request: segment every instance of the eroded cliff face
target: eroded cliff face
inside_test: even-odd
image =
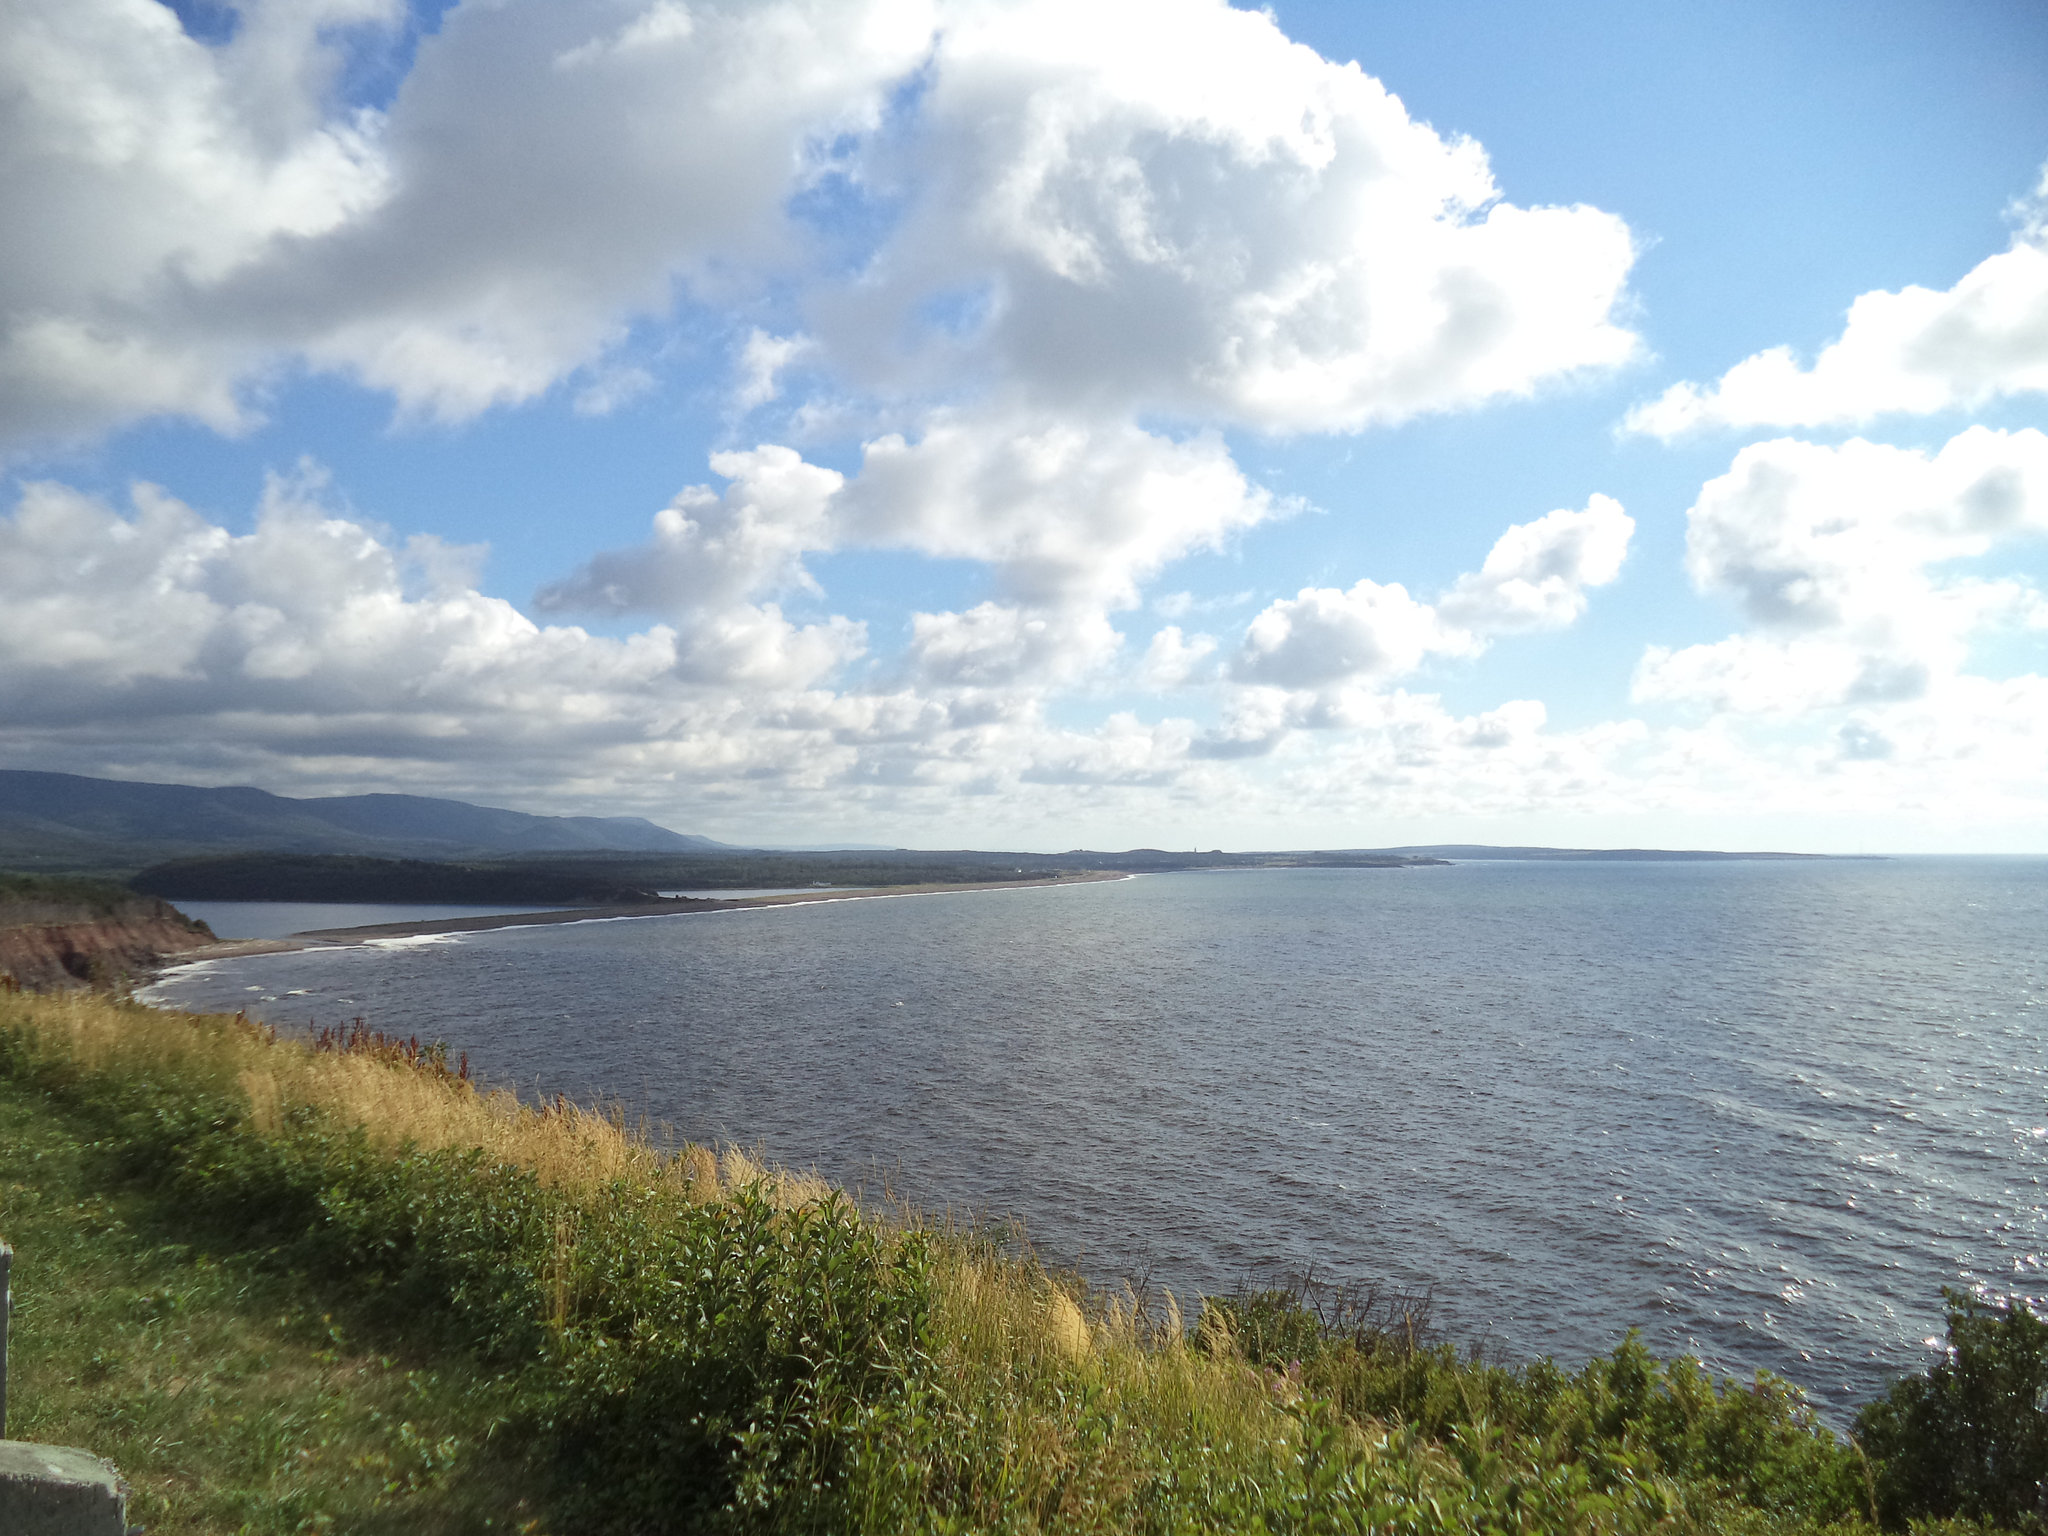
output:
[[[0,984],[38,991],[84,986],[113,986],[137,979],[169,957],[213,942],[211,933],[163,902],[140,898],[130,910],[65,919],[62,911],[41,906],[33,910],[0,908]]]

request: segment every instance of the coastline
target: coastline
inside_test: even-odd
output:
[[[422,920],[300,932],[283,938],[226,940],[166,954],[151,980],[183,966],[256,955],[291,952],[316,947],[360,945],[385,940],[420,938],[521,927],[684,916],[861,899],[1031,889],[1131,879],[1133,874],[1113,871],[1087,871],[1036,879],[824,889],[772,896],[721,898],[676,897],[653,903],[579,907],[556,910]]]

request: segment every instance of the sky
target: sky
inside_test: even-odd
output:
[[[730,842],[1040,849],[1370,847],[1459,841],[1856,852],[2048,853],[2048,11],[2033,0],[1279,3],[1263,11],[1206,0],[0,0],[0,766],[321,795],[401,790],[552,813],[634,814]]]

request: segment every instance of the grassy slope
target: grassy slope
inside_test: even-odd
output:
[[[0,870],[0,926],[13,922],[37,923],[74,922],[167,915],[163,902],[151,896],[144,895],[112,881],[77,875],[36,875]]]
[[[1626,1348],[1583,1369],[1485,1370],[1368,1330],[1317,1329],[1283,1298],[1239,1298],[1182,1326],[950,1233],[861,1215],[825,1187],[693,1147],[667,1158],[604,1117],[477,1092],[428,1055],[371,1040],[321,1054],[234,1020],[160,1014],[94,999],[0,996],[4,1219],[23,1256],[21,1431],[111,1453],[148,1493],[154,1530],[470,1530],[527,1518],[552,1531],[1554,1531],[1788,1532],[1855,1528],[1865,1482],[1855,1457],[1769,1381],[1737,1387]]]
[[[16,1250],[8,1434],[13,1438],[86,1446],[114,1460],[134,1489],[130,1518],[160,1536],[207,1532],[321,1530],[419,1532],[518,1529],[526,1522],[520,1468],[490,1454],[489,1438],[504,1393],[462,1360],[385,1338],[386,1350],[364,1349],[358,1339],[391,1332],[361,1312],[361,1298],[304,1283],[213,1241],[158,1192],[109,1175],[109,1150],[94,1139],[100,1127],[34,1086],[0,1076],[0,1213]]]

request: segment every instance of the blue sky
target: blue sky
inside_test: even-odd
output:
[[[151,0],[53,0],[10,10],[0,105],[0,469],[0,764],[323,794],[404,788],[544,811],[630,812],[733,841],[1009,846],[1367,846],[1446,840],[1920,851],[2048,850],[2048,14],[2033,4],[1279,5],[1263,14],[1195,0],[686,4],[679,0],[557,0],[406,8],[396,0],[164,7]]]

